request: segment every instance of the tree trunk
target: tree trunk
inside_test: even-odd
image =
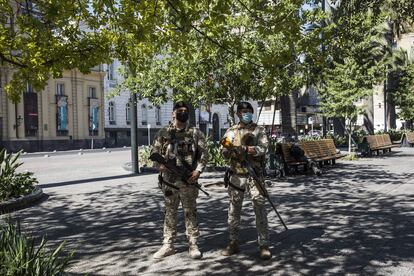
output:
[[[345,129],[344,124],[345,126],[345,122],[344,118],[333,118],[334,132],[335,135],[344,136],[345,134]]]
[[[235,118],[234,103],[229,103],[228,101],[227,105],[228,109],[228,119],[229,127],[230,127],[234,125],[235,125]]]
[[[285,135],[291,136],[296,134],[296,104],[295,99],[292,92],[292,94],[285,96],[281,96],[280,99],[281,106],[282,124],[282,133]]]
[[[364,114],[364,123],[363,128],[367,133],[372,134],[374,133],[374,106],[373,95],[369,95],[366,102],[366,111]]]
[[[397,119],[396,113],[395,104],[389,97],[387,100],[387,125],[388,125],[390,129],[396,129],[396,117]]]

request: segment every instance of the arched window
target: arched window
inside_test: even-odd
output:
[[[130,102],[129,101],[126,105],[125,111],[126,113],[125,112],[126,120],[126,124],[130,125],[128,124],[130,124],[131,116]]]
[[[142,125],[147,125],[148,119],[148,112],[146,104],[143,104],[141,107],[141,116],[142,120],[141,118]]]
[[[156,121],[156,125],[161,125],[161,107],[159,106],[157,106],[155,111],[156,113],[155,112]]]
[[[110,80],[114,80],[114,63],[110,63],[109,65],[108,63],[107,74],[107,79]]]
[[[108,114],[109,124],[114,125],[116,124],[115,119],[115,103],[111,101],[112,102],[109,102],[108,110]]]

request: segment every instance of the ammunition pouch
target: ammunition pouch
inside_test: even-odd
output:
[[[230,182],[230,177],[235,173],[232,170],[228,169],[227,169],[225,173],[224,179],[225,187],[226,188],[230,186],[231,187],[239,191],[244,192],[245,192],[245,189],[242,188],[235,185]]]

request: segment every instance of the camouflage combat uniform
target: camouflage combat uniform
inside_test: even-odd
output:
[[[228,192],[230,200],[230,204],[228,214],[228,228],[231,241],[237,241],[239,232],[242,205],[244,197],[244,192],[247,190],[252,200],[256,219],[256,226],[258,234],[258,240],[259,246],[267,246],[269,239],[267,213],[265,206],[266,198],[262,193],[253,179],[249,174],[246,168],[242,167],[241,160],[243,160],[242,153],[234,152],[222,147],[223,154],[229,159],[231,172],[230,181],[228,188]],[[261,178],[263,174],[262,170],[263,168],[262,163],[268,147],[268,139],[264,128],[253,123],[251,123],[243,127],[239,124],[228,129],[223,138],[229,139],[234,147],[245,145],[242,140],[247,135],[253,136],[253,141],[247,145],[255,146],[256,154],[248,156],[248,161],[256,171]]]
[[[183,182],[179,177],[169,172],[162,172],[161,188],[164,194],[165,204],[164,232],[163,241],[164,244],[172,244],[176,236],[177,214],[180,201],[184,210],[186,233],[188,240],[190,244],[196,244],[199,234],[197,219],[196,202],[198,194],[198,190],[196,186]],[[177,167],[185,168],[189,165],[193,166],[190,171],[194,168],[201,173],[204,169],[208,161],[208,153],[206,147],[205,136],[199,129],[190,127],[180,130],[173,125],[169,125],[159,130],[157,135],[153,144],[153,151],[161,154],[167,160],[175,158]],[[188,164],[183,164],[184,159]],[[156,163],[155,167],[160,167]]]

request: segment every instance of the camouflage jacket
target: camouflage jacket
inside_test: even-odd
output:
[[[192,127],[188,127],[182,130],[178,129],[172,124],[171,125],[161,128],[158,132],[153,143],[153,147],[152,152],[160,153],[167,160],[175,159],[176,166],[184,169],[189,170],[188,165],[190,165],[192,170],[198,170],[201,174],[208,162],[208,153],[205,136],[198,128]],[[166,182],[173,183],[177,181],[180,178],[169,172],[162,173],[162,177]],[[155,163],[154,166],[159,169],[159,164]],[[188,164],[183,164],[182,160],[184,160]]]
[[[248,155],[248,160],[253,167],[261,171],[262,166],[268,147],[268,138],[266,134],[265,128],[254,123],[252,123],[243,127],[239,124],[233,126],[228,129],[222,139],[228,139],[233,147],[237,149],[241,146],[254,146],[256,151],[256,155]],[[224,155],[229,161],[231,170],[237,174],[247,174],[248,170],[242,167],[241,162],[244,159],[243,152],[237,150],[233,151],[222,147],[222,151]]]

